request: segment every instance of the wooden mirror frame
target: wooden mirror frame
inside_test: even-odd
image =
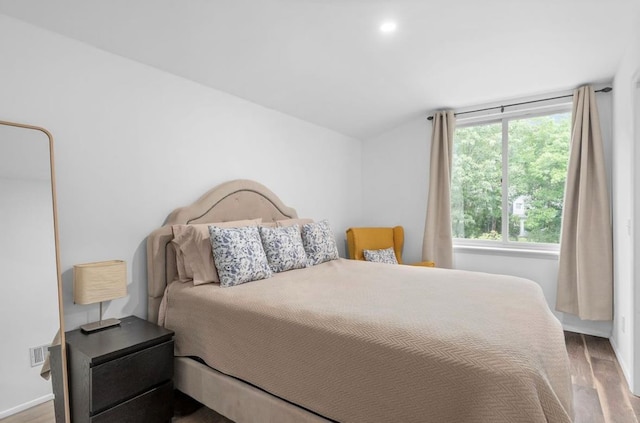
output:
[[[0,120],[0,125],[9,126],[39,131],[43,133],[47,136],[49,144],[50,179],[51,183],[53,222],[57,284],[59,320],[60,358],[61,367],[60,371],[64,400],[64,422],[70,422],[70,417],[68,391],[68,378],[66,364],[66,348],[64,324],[64,316],[61,272],[59,242],[58,228],[57,205],[54,161],[53,138],[49,131],[41,127]]]

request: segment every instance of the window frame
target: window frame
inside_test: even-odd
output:
[[[501,185],[502,203],[501,240],[486,240],[459,238],[452,237],[454,249],[461,250],[477,249],[482,250],[520,250],[546,252],[558,252],[560,248],[560,243],[543,243],[510,241],[508,236],[509,214],[508,194],[509,148],[509,122],[515,120],[545,116],[562,113],[573,113],[571,101],[554,104],[543,108],[519,110],[511,112],[503,112],[500,116],[492,115],[464,118],[458,119],[454,131],[454,143],[455,141],[455,129],[500,123],[502,127],[502,143],[501,147],[502,163],[502,180]]]

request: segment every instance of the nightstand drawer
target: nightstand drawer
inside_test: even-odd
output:
[[[173,382],[170,381],[152,390],[131,399],[117,406],[103,412],[91,418],[91,423],[161,423],[170,422],[172,417],[173,411],[172,407],[173,399]]]
[[[155,386],[172,379],[173,373],[173,352],[174,344],[172,340],[125,356],[91,368],[90,373],[91,402],[89,409],[90,414],[94,414],[122,401],[133,397]]]

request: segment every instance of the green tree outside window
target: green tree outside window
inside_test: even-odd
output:
[[[454,238],[540,243],[559,243],[564,192],[569,152],[571,112],[543,116],[519,118],[456,128],[454,142],[451,195],[452,229]],[[503,165],[507,168],[506,204],[503,204]],[[508,153],[507,162],[503,164],[503,146],[506,142]],[[508,234],[503,234],[502,220],[508,219]],[[513,212],[517,199],[522,207]],[[506,126],[507,137],[503,140],[503,125]]]

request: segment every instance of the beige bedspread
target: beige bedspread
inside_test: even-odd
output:
[[[190,283],[172,283],[167,290],[165,326],[175,331],[176,355],[201,357],[210,366],[331,419],[343,422],[382,423],[439,422],[571,422],[571,386],[568,359],[560,324],[550,311],[538,285],[525,279],[471,272],[338,260],[310,268],[280,273],[269,279],[228,288],[211,285],[194,286]]]

